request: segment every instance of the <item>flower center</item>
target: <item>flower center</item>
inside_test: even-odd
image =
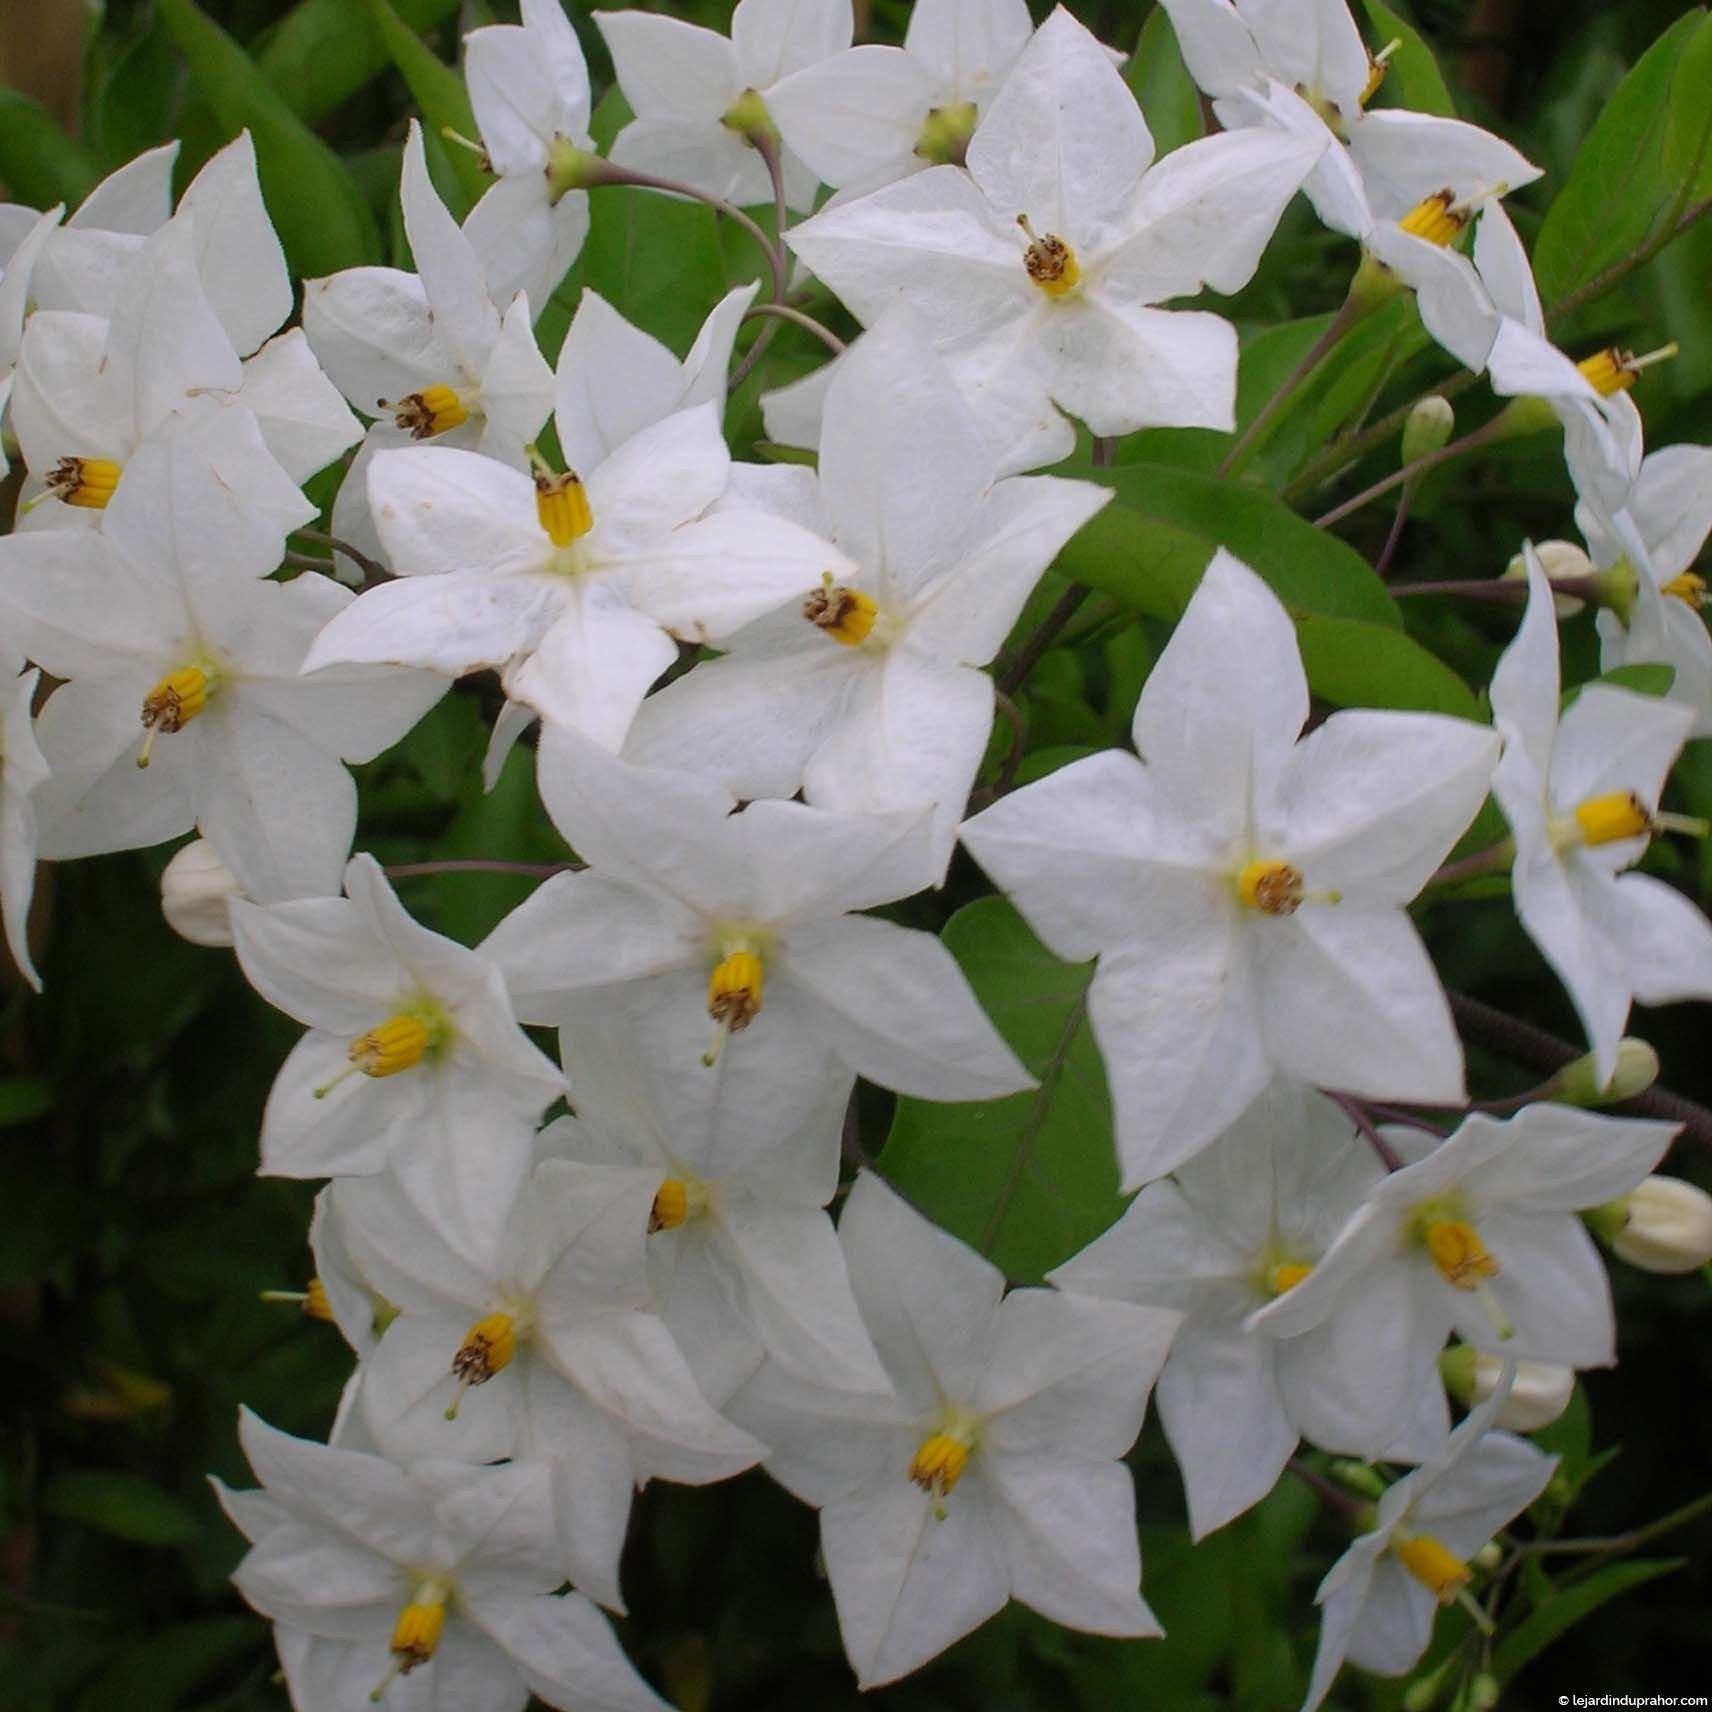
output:
[[[349,1066],[312,1091],[316,1099],[324,1098],[334,1088],[358,1072],[375,1079],[393,1076],[418,1066],[424,1058],[437,1053],[444,1046],[451,1032],[448,1023],[431,1001],[424,1001],[421,1007],[399,1011],[350,1042],[347,1051]]]
[[[649,1234],[675,1229],[705,1213],[710,1202],[706,1185],[696,1178],[666,1178],[656,1193],[649,1216],[648,1229]]]
[[[452,1371],[463,1387],[485,1384],[512,1362],[516,1352],[519,1332],[516,1320],[507,1312],[494,1312],[473,1323],[453,1360]]]
[[[1695,611],[1708,604],[1706,580],[1696,573],[1685,571],[1660,585],[1660,593],[1679,600]]]
[[[1305,899],[1304,877],[1299,869],[1282,860],[1253,860],[1244,865],[1237,875],[1237,894],[1244,906],[1270,916],[1292,916]]]
[[[427,439],[458,427],[468,420],[469,412],[460,394],[448,385],[434,384],[394,402],[378,400],[380,408],[390,410],[398,427],[408,432],[417,440]]]
[[[1400,1538],[1393,1538],[1391,1549],[1408,1572],[1429,1589],[1440,1603],[1454,1603],[1472,1578],[1471,1570],[1435,1537],[1425,1534],[1409,1534]]]
[[[432,1577],[419,1584],[397,1618],[389,1645],[393,1662],[386,1677],[369,1695],[370,1701],[378,1704],[396,1677],[406,1675],[432,1658],[438,1646],[446,1621],[446,1602],[451,1590],[444,1581]]]
[[[823,587],[806,598],[802,609],[804,617],[838,643],[854,647],[864,642],[873,630],[878,616],[878,607],[872,597],[859,590],[833,583],[828,572]]]
[[[65,457],[56,464],[47,477],[46,490],[67,504],[90,509],[104,509],[113,497],[122,472],[120,464],[106,459]]]
[[[1266,1275],[1267,1288],[1274,1297],[1281,1296],[1292,1289],[1310,1275],[1312,1268],[1311,1264],[1299,1262],[1281,1261],[1270,1267]]]
[[[961,1416],[954,1416],[944,1421],[938,1428],[923,1439],[914,1454],[908,1470],[908,1478],[930,1495],[935,1516],[942,1521],[945,1515],[944,1499],[955,1486],[965,1470],[975,1443],[975,1423]]]
[[[205,666],[188,665],[169,673],[153,686],[142,701],[141,721],[146,734],[135,762],[140,769],[149,767],[155,740],[161,734],[175,734],[205,710],[208,698],[218,686],[218,674]]]
[[[714,1043],[703,1057],[704,1065],[714,1064],[726,1036],[746,1029],[762,1008],[764,969],[758,949],[746,939],[727,944],[709,977],[708,992],[708,1012],[717,1024]]]
[[[594,521],[586,490],[577,473],[569,471],[557,474],[537,468],[535,476],[537,515],[541,527],[556,548],[565,549],[590,532]]]
[[[1443,1278],[1455,1288],[1471,1291],[1478,1289],[1482,1282],[1498,1274],[1498,1263],[1486,1248],[1474,1226],[1466,1220],[1457,1218],[1428,1218],[1422,1229],[1422,1239],[1430,1257]]]
[[[1634,792],[1612,792],[1585,800],[1574,809],[1573,817],[1582,844],[1596,846],[1647,835],[1652,827],[1651,815],[1639,797]]]
[[[1023,259],[1025,269],[1031,281],[1050,298],[1059,299],[1075,291],[1081,283],[1081,271],[1072,248],[1057,234],[1036,235],[1027,216],[1018,214],[1017,223],[1029,240]]]
[[[1473,203],[1458,203],[1451,188],[1444,188],[1421,201],[1398,222],[1401,230],[1425,241],[1441,247],[1449,245],[1467,225],[1473,214]]]
[[[1672,343],[1638,357],[1631,352],[1618,347],[1609,347],[1579,361],[1576,367],[1602,397],[1631,389],[1645,369],[1678,355],[1679,345]]]

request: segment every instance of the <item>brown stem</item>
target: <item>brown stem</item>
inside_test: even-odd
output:
[[[1501,416],[1495,418],[1459,439],[1398,469],[1315,519],[1315,527],[1328,528],[1399,485],[1418,483],[1429,472],[1441,465],[1477,449],[1498,435]]]
[[[1014,695],[1042,655],[1051,647],[1092,591],[1080,584],[1072,584],[1033,633],[1023,642],[1009,662],[998,673],[995,680],[999,693],[1008,696]]]
[[[776,317],[799,326],[813,334],[835,355],[842,354],[847,348],[846,343],[817,319],[789,304],[769,302],[760,302],[745,311],[743,319],[762,317]]]
[[[392,574],[387,567],[352,545],[328,533],[306,529],[292,531],[297,538],[318,545],[325,546],[349,559],[361,569],[366,579],[377,581],[390,579]]]
[[[1328,1089],[1322,1091],[1350,1120],[1360,1134],[1364,1137],[1387,1170],[1392,1173],[1404,1168],[1405,1163],[1379,1132],[1363,1102],[1348,1094]]]

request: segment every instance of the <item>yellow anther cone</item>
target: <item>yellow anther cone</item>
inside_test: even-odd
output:
[[[349,1044],[348,1056],[352,1065],[370,1077],[381,1078],[400,1073],[419,1064],[432,1044],[432,1031],[420,1017],[399,1012]]]
[[[1239,899],[1245,907],[1273,916],[1286,916],[1296,912],[1303,900],[1303,875],[1291,864],[1277,860],[1255,860],[1245,865],[1237,875],[1237,891]]]
[[[1072,293],[1081,283],[1081,271],[1074,251],[1060,236],[1050,233],[1037,236],[1025,215],[1019,215],[1016,221],[1030,240],[1024,255],[1024,265],[1030,279],[1048,297],[1056,299]]]
[[[1499,1271],[1498,1265],[1471,1224],[1461,1219],[1436,1219],[1427,1224],[1423,1236],[1429,1255],[1445,1280],[1456,1288],[1473,1291]]]
[[[877,605],[870,596],[859,590],[839,585],[831,585],[812,594],[804,603],[803,612],[805,617],[834,640],[847,646],[856,646],[865,641],[872,631],[878,615]]]
[[[1651,829],[1651,815],[1639,798],[1631,792],[1615,792],[1588,799],[1574,809],[1574,817],[1586,845],[1597,846],[1648,834]]]
[[[556,548],[568,547],[593,528],[592,510],[584,485],[574,471],[556,475],[538,472],[535,478],[538,521]]]
[[[953,1489],[966,1468],[969,1458],[969,1447],[961,1439],[945,1433],[934,1433],[925,1438],[916,1451],[909,1468],[909,1479],[941,1499]]]
[[[1472,1578],[1470,1568],[1433,1536],[1421,1534],[1393,1544],[1393,1551],[1411,1575],[1430,1589],[1441,1603],[1451,1603]]]
[[[1469,211],[1456,203],[1453,192],[1447,188],[1427,197],[1407,213],[1399,223],[1401,230],[1425,241],[1442,247],[1450,244],[1468,223]]]

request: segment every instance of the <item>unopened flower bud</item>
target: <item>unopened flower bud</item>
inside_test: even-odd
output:
[[[1610,1247],[1620,1258],[1647,1271],[1672,1275],[1696,1270],[1712,1261],[1712,1197],[1698,1186],[1672,1177],[1656,1175],[1646,1178],[1626,1199],[1627,1219],[1609,1240]]]
[[[1432,394],[1421,399],[1410,412],[1403,429],[1401,447],[1401,461],[1405,467],[1442,449],[1449,441],[1455,426],[1455,412],[1449,401],[1440,395]]]
[[[1510,1393],[1496,1418],[1496,1426],[1512,1432],[1532,1433],[1558,1419],[1568,1406],[1574,1391],[1575,1377],[1573,1370],[1556,1364],[1522,1361],[1516,1363],[1516,1372]],[[1475,1354],[1472,1366],[1470,1396],[1465,1400],[1475,1406],[1487,1400],[1496,1391],[1505,1364],[1493,1355]]]
[[[1483,1672],[1472,1680],[1467,1691],[1466,1703],[1471,1712],[1491,1712],[1500,1704],[1501,1686],[1495,1676]]]
[[[229,948],[234,942],[229,913],[229,900],[242,894],[237,881],[207,840],[195,839],[174,855],[161,876],[161,898],[164,917],[176,933],[194,944]]]
[[[1656,1052],[1649,1043],[1637,1037],[1625,1037],[1619,1044],[1616,1067],[1609,1082],[1601,1087],[1596,1079],[1593,1056],[1589,1054],[1575,1060],[1557,1073],[1548,1085],[1545,1096],[1560,1103],[1589,1107],[1615,1104],[1632,1098],[1654,1085],[1661,1070]]]
[[[1329,1472],[1339,1483],[1358,1495],[1376,1500],[1382,1498],[1386,1489],[1385,1482],[1375,1469],[1365,1463],[1353,1460],[1340,1460],[1332,1463]]]
[[[1535,544],[1534,551],[1549,582],[1555,585],[1566,580],[1577,580],[1597,575],[1597,567],[1581,546],[1576,543],[1552,539]],[[1585,603],[1581,598],[1556,592],[1554,587],[1554,609],[1559,619],[1571,617],[1583,610]],[[1527,574],[1526,556],[1520,552],[1510,560],[1502,574],[1504,580],[1523,581]]]
[[[1504,1550],[1496,1540],[1490,1540],[1475,1552],[1469,1560],[1471,1567],[1480,1572],[1489,1573],[1497,1569],[1503,1561]]]

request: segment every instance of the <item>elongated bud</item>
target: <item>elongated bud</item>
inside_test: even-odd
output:
[[[1654,1273],[1677,1274],[1693,1271],[1712,1262],[1712,1197],[1698,1186],[1673,1177],[1654,1175],[1644,1180],[1624,1201],[1625,1220],[1608,1239],[1612,1251],[1630,1264]]]
[[[1455,427],[1455,411],[1448,400],[1433,393],[1420,400],[1411,411],[1403,429],[1401,451],[1401,463],[1406,466],[1443,448],[1450,439]]]
[[[1637,1037],[1626,1037],[1619,1042],[1616,1068],[1609,1082],[1602,1087],[1597,1083],[1594,1055],[1587,1054],[1566,1066],[1554,1076],[1541,1092],[1545,1098],[1582,1107],[1595,1107],[1619,1103],[1643,1092],[1656,1082],[1661,1068],[1657,1053],[1647,1042]]]
[[[237,881],[208,840],[196,839],[185,845],[168,864],[161,877],[162,912],[170,928],[191,943],[214,947],[229,947],[235,942],[230,921],[230,900],[243,895]]]
[[[1535,544],[1535,554],[1549,582],[1556,584],[1565,580],[1579,580],[1598,576],[1597,566],[1578,544],[1560,540],[1548,540]],[[1572,617],[1584,609],[1585,601],[1577,596],[1560,593],[1554,587],[1553,598],[1554,610],[1560,619]],[[1527,574],[1526,555],[1519,553],[1510,560],[1502,574],[1504,581],[1525,581]]]
[[[1570,1403],[1576,1379],[1572,1369],[1557,1364],[1517,1361],[1511,1390],[1496,1419],[1496,1426],[1519,1433],[1532,1433],[1558,1419]],[[1467,1407],[1476,1407],[1495,1393],[1506,1364],[1497,1358],[1460,1344],[1451,1346],[1439,1359],[1447,1390]]]

